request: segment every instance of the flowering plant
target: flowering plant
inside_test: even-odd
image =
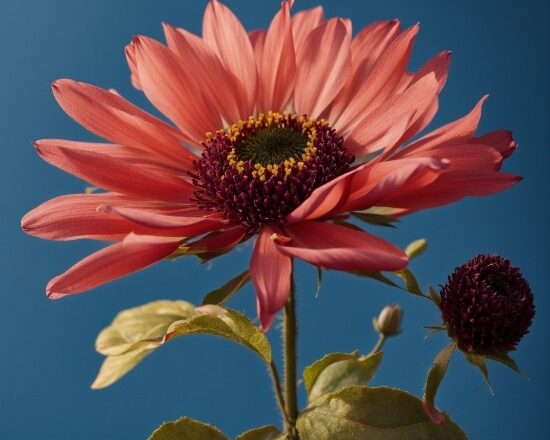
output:
[[[482,196],[505,190],[519,181],[519,177],[501,172],[502,163],[517,147],[509,130],[475,135],[485,97],[464,117],[417,138],[437,113],[438,97],[446,82],[451,52],[437,54],[416,72],[406,70],[418,25],[402,31],[397,20],[373,23],[352,37],[351,20],[339,18],[325,19],[321,7],[292,14],[293,1],[284,0],[268,29],[247,33],[236,16],[218,0],[211,0],[205,11],[202,36],[164,24],[167,46],[147,37],[137,37],[125,48],[132,82],[171,123],[161,120],[126,101],[117,92],[66,79],[53,82],[53,93],[62,108],[77,122],[109,143],[46,139],[34,142],[42,159],[94,185],[93,192],[58,197],[42,204],[23,217],[22,228],[29,234],[53,240],[91,239],[112,242],[51,280],[46,287],[48,298],[57,299],[85,291],[164,260],[194,255],[207,262],[252,239],[255,248],[248,269],[205,297],[202,305],[196,307],[184,301],[158,301],[121,312],[98,337],[96,347],[106,358],[92,387],[101,388],[111,385],[156,349],[175,338],[200,332],[226,338],[250,348],[266,362],[281,412],[283,429],[271,426],[248,431],[240,439],[464,438],[466,434],[433,404],[453,350],[458,349],[487,377],[486,358],[517,368],[509,355],[530,326],[534,313],[532,293],[518,270],[497,256],[480,256],[456,270],[440,293],[431,288],[425,293],[407,265],[425,249],[425,241],[415,241],[405,250],[363,230],[357,223],[388,225],[413,212],[452,203],[467,196]],[[306,368],[303,375],[308,398],[307,408],[298,409],[297,398],[295,291],[293,277],[294,258],[316,266],[320,280],[327,268],[375,279],[431,301],[440,309],[443,323],[433,330],[447,331],[453,342],[438,355],[428,375],[423,399],[392,388],[367,386],[381,362],[383,342],[399,332],[402,316],[400,306],[389,306],[372,322],[380,340],[369,354],[333,353]],[[219,430],[203,423],[184,418],[161,426],[150,438],[225,438]],[[285,378],[282,385],[265,333],[283,309]],[[224,304],[249,281],[254,285],[260,326]]]

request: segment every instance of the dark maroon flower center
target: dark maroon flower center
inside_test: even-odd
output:
[[[303,116],[268,112],[237,123],[225,130],[220,130],[214,134],[209,133],[204,143],[205,149],[200,159],[195,162],[195,171],[192,176],[195,187],[195,195],[198,206],[205,210],[223,212],[227,218],[244,225],[251,234],[257,232],[262,225],[282,225],[287,215],[300,205],[316,188],[347,171],[354,159],[343,149],[343,138],[332,129],[325,120],[313,120]]]
[[[534,316],[535,311],[531,289],[518,268],[511,266],[508,260],[495,256],[479,255],[458,268],[450,275],[446,284],[442,287],[440,308],[449,334],[463,351],[489,355],[508,352],[514,349],[521,339],[528,331]]]

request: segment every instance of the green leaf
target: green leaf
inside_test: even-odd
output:
[[[101,189],[98,187],[92,186],[89,186],[85,187],[85,194],[92,194],[97,192]]]
[[[301,440],[332,440],[336,439],[355,440],[419,440],[423,439],[436,440],[463,440],[467,438],[460,428],[446,417],[442,424],[433,424],[423,411],[421,400],[403,391],[384,387],[370,388],[359,386],[354,386],[323,396],[311,404],[298,418],[297,425]]]
[[[356,275],[373,279],[382,283],[398,289],[404,290],[403,288],[393,281],[385,276],[380,272],[354,272]]]
[[[344,360],[357,359],[358,357],[357,353],[345,354],[347,353],[331,353],[316,361],[312,364],[306,367],[303,372],[304,384],[306,391],[309,393],[315,382],[320,373],[330,365],[336,362]]]
[[[323,271],[322,267],[317,266],[317,284],[316,297],[319,295],[321,287],[323,276]]]
[[[309,401],[313,401],[325,394],[337,391],[355,385],[368,385],[380,364],[383,354],[382,352],[378,352],[371,355],[354,359],[343,360],[330,364],[319,374],[312,387],[309,393]]]
[[[487,358],[500,363],[510,368],[520,375],[523,375],[514,359],[508,354],[506,353],[499,353],[501,354],[488,355],[486,356]]]
[[[485,362],[485,356],[471,353],[464,353],[465,356],[469,363],[470,363],[478,368],[482,374],[491,394],[494,395],[492,388],[490,384],[489,376],[489,372],[487,366]]]
[[[373,279],[382,283],[390,286],[407,292],[412,293],[418,296],[427,297],[421,290],[414,274],[407,268],[401,270],[393,273],[398,277],[403,280],[404,284],[403,286],[400,285],[381,273],[382,272],[352,272],[356,275]]]
[[[418,239],[412,242],[406,247],[405,252],[409,258],[410,259],[416,258],[417,257],[423,254],[427,248],[428,244],[426,239]]]
[[[428,373],[424,390],[424,395],[423,399],[428,408],[430,408],[437,418],[441,416],[435,408],[435,398],[440,385],[445,375],[451,357],[457,345],[453,342],[439,352],[435,359],[433,364]]]
[[[387,215],[385,215],[371,212],[367,211],[357,211],[350,213],[355,217],[367,223],[374,225],[395,228],[396,226],[392,224],[400,221],[398,218]]]
[[[212,291],[205,296],[202,302],[203,305],[210,304],[223,304],[228,300],[243,287],[250,281],[250,274],[248,270],[245,271],[229,281],[221,287]]]
[[[214,305],[201,306],[201,313],[206,313],[187,319],[178,321],[171,324],[166,333],[173,337],[194,334],[208,334],[228,339],[241,344],[256,352],[268,365],[271,361],[271,348],[269,342],[264,333],[245,316],[235,311]]]
[[[250,430],[238,436],[235,440],[281,440],[287,437],[283,434],[281,434],[277,428],[270,425]]]
[[[271,348],[266,337],[254,323],[240,313],[214,305],[207,305],[196,308],[188,302],[163,300],[126,310],[118,314],[111,324],[100,333],[96,342],[96,350],[107,357],[101,367],[97,377],[92,385],[93,390],[109,386],[127,373],[149,354],[161,345],[175,337],[192,334],[209,334],[221,337],[243,344],[258,354],[269,364],[271,360]]]
[[[438,292],[431,286],[429,286],[428,290],[430,298],[431,298],[435,305],[439,306],[441,302],[441,298]]]
[[[212,426],[186,417],[183,417],[174,422],[165,422],[156,430],[153,433],[148,440],[229,440],[220,430]]]
[[[403,280],[405,286],[405,290],[416,295],[425,296],[420,288],[415,276],[408,268],[406,268],[394,273]]]

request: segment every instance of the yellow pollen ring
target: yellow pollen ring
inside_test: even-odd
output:
[[[236,143],[249,133],[251,129],[255,131],[259,129],[268,128],[281,128],[289,125],[289,120],[292,119],[292,115],[286,111],[282,113],[269,111],[268,114],[260,113],[256,116],[249,116],[247,120],[240,120],[233,124],[225,130],[217,130],[216,135],[227,135],[232,143]],[[307,135],[308,141],[302,152],[300,161],[296,161],[295,157],[291,157],[283,162],[285,179],[291,174],[292,168],[296,165],[298,169],[302,169],[305,163],[313,158],[317,150],[314,143],[317,136],[317,132],[316,128],[317,124],[324,126],[328,126],[328,121],[324,119],[317,121],[312,118],[306,118],[303,114],[295,117],[298,128],[301,128],[302,134]],[[255,163],[252,173],[252,177],[259,177],[260,182],[266,180],[266,170],[271,174],[276,174],[279,170],[279,164],[269,164]],[[244,161],[239,160],[234,146],[227,156],[228,164],[236,169],[239,174],[244,173]],[[205,135],[209,139],[213,137],[213,133],[209,132]]]

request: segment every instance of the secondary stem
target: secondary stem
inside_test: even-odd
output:
[[[289,297],[285,306],[284,327],[284,354],[285,376],[285,399],[286,411],[289,420],[286,429],[289,440],[295,440],[298,438],[295,426],[298,413],[297,401],[296,350],[296,336],[297,332],[296,317],[295,290],[294,279],[292,279],[291,290]]]
[[[381,334],[380,334],[378,339],[375,345],[369,354],[370,355],[374,354],[380,351],[383,345],[387,338],[385,335]]]
[[[288,426],[291,425],[286,412],[285,404],[282,392],[281,384],[278,372],[274,361],[271,361],[269,368],[270,375],[272,379],[275,396],[286,428]]]

